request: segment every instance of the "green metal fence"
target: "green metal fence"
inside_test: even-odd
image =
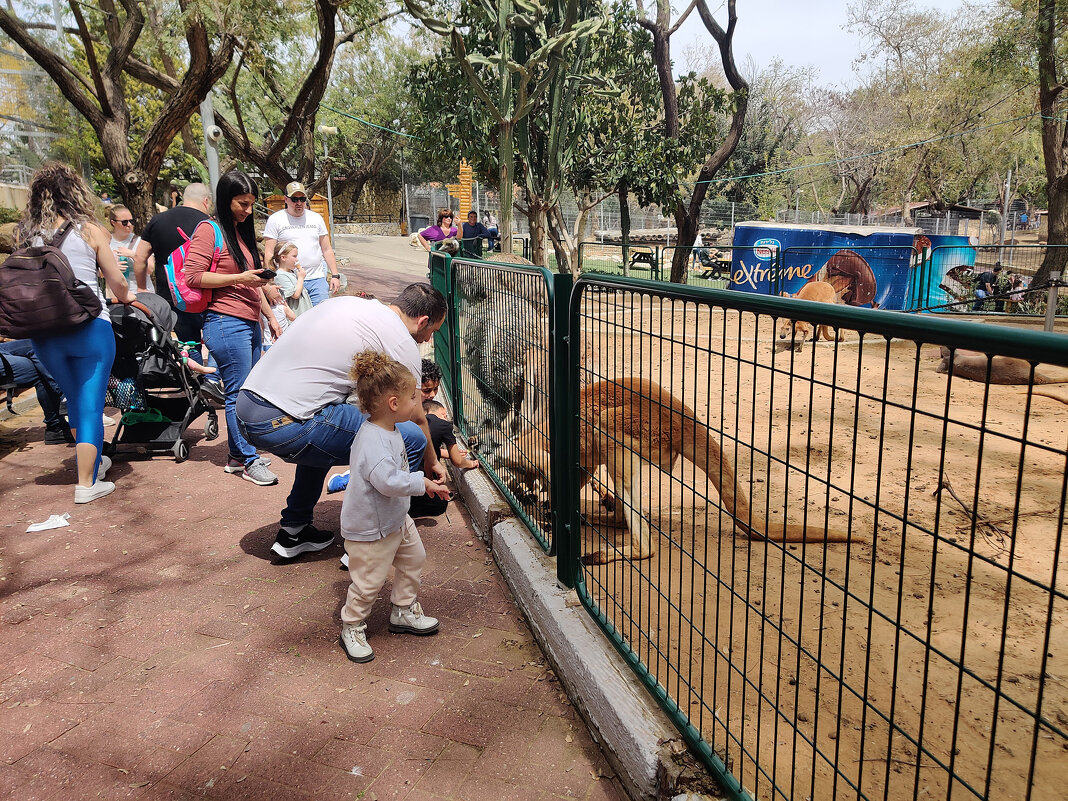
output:
[[[564,316],[565,289],[548,285],[551,275],[456,260],[441,267],[453,275],[452,358],[461,387],[456,404],[469,431],[485,398],[471,383],[481,361],[463,350],[484,318],[499,332],[524,325],[519,310],[507,318],[481,310],[454,287],[458,281],[501,294],[512,307],[533,293],[548,341],[515,337],[554,363],[527,385],[549,395],[549,414],[518,409],[519,427],[487,460],[538,539],[557,554],[557,570],[732,797],[785,799],[1060,798],[1068,780],[1068,590],[1065,510],[1068,503],[1068,414],[1041,381],[1068,377],[1068,344],[1063,337],[948,320],[590,274],[577,280]],[[810,541],[778,542],[782,533],[809,536]],[[827,338],[814,343],[811,329],[823,324]],[[1016,371],[1027,385],[1000,384]],[[956,366],[943,374],[944,349]],[[515,490],[533,488],[533,505]]]
[[[566,324],[566,305],[572,279],[544,269],[437,255],[431,265],[432,282],[450,298],[450,312],[434,343],[457,425],[494,480],[545,550],[554,552],[554,508],[549,475],[563,475],[564,468],[554,469],[549,441],[550,421],[562,405],[556,395],[564,383],[554,377],[566,339],[557,333],[559,324]],[[523,449],[516,447],[515,436],[520,430],[528,433]]]

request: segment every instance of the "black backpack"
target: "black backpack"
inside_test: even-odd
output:
[[[15,339],[27,338],[67,331],[99,316],[103,306],[94,287],[84,283],[76,277],[67,258],[60,250],[60,246],[73,229],[73,225],[68,221],[47,244],[18,248],[0,266],[0,335]]]

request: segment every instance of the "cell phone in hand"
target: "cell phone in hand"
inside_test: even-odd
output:
[[[260,271],[259,276],[260,277],[267,280],[273,279],[277,274],[275,270],[269,269],[264,269]]]

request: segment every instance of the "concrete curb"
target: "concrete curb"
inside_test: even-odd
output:
[[[542,552],[527,529],[515,516],[491,480],[480,470],[453,473],[479,535],[488,541],[497,564],[540,645],[577,710],[587,722],[630,797],[642,801],[671,798],[677,794],[669,777],[679,774],[670,763],[672,754],[687,750],[676,729],[583,608],[574,591],[569,591],[557,583],[554,561]]]
[[[8,420],[17,415],[23,415],[39,406],[35,392],[31,391],[24,391],[21,396],[16,398],[13,403],[14,414],[8,410],[6,404],[3,403],[4,398],[0,393],[0,421]]]

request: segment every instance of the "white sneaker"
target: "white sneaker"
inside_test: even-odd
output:
[[[107,472],[112,467],[112,459],[105,455],[100,455],[100,462],[97,471],[97,480],[98,482],[104,479]]]
[[[115,490],[116,485],[111,482],[98,480],[91,487],[87,487],[79,485],[75,485],[75,504],[87,503],[109,494]]]
[[[340,562],[343,568],[348,569],[349,567],[349,556],[347,552],[342,554],[340,558]]]
[[[419,602],[414,602],[408,607],[400,607],[393,604],[388,628],[391,633],[406,633],[418,635],[428,635],[436,633],[439,627],[438,619],[424,615]]]
[[[102,418],[103,426],[107,427],[116,425],[116,420],[113,418],[103,413]]]
[[[373,649],[369,646],[366,636],[366,623],[358,624],[343,624],[339,640],[341,646],[350,660],[359,663],[364,663],[373,660],[374,656]]]

